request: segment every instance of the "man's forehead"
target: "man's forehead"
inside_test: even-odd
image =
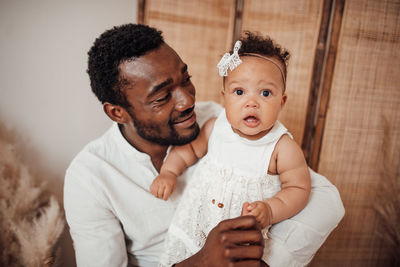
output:
[[[168,64],[182,64],[182,61],[177,53],[170,46],[165,43],[164,42],[161,46],[156,49],[149,51],[145,54],[138,58],[133,59],[133,61],[136,61],[140,63],[147,64],[157,65]]]
[[[120,69],[124,74],[137,76],[162,75],[167,75],[180,70],[184,64],[180,58],[174,50],[166,44],[163,44],[158,48],[148,52],[144,55],[140,57],[131,59],[125,61],[120,64]]]

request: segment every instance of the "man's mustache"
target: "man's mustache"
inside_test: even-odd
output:
[[[193,112],[194,108],[195,107],[190,107],[192,108],[189,108],[180,113],[177,117],[173,118],[170,122],[170,124],[173,124],[177,122],[182,121],[182,118],[184,118],[191,114]]]

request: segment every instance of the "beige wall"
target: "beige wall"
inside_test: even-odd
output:
[[[91,92],[86,71],[87,52],[95,38],[106,29],[121,23],[136,22],[137,0],[87,0],[83,1],[75,0],[64,1],[44,0],[0,0],[0,121],[15,132],[19,139],[24,158],[34,171],[39,171],[45,174],[54,193],[62,200],[62,188],[65,170],[73,157],[88,141],[102,134],[109,126],[111,122],[102,112],[102,107]],[[61,240],[62,248],[62,266],[74,266],[71,241],[65,233]]]

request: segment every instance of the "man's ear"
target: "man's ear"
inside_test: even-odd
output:
[[[131,119],[127,111],[122,107],[118,105],[114,105],[110,103],[106,102],[103,105],[103,109],[107,116],[112,120],[118,123],[123,124],[128,123]]]
[[[282,99],[281,104],[281,108],[283,108],[284,107],[287,100],[287,95],[285,94],[284,93]]]

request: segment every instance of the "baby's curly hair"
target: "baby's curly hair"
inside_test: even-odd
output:
[[[239,39],[242,43],[241,47],[238,52],[239,56],[248,53],[252,53],[261,55],[269,57],[275,57],[279,59],[283,64],[284,68],[284,74],[286,79],[287,73],[287,69],[288,61],[290,57],[290,53],[279,45],[274,42],[269,36],[263,36],[256,32],[245,31],[243,36]]]
[[[88,66],[87,73],[89,74],[92,91],[103,105],[106,102],[124,107],[130,106],[126,99],[125,93],[121,91],[124,80],[120,75],[118,68],[121,62],[135,57],[139,57],[152,50],[156,49],[161,46],[164,42],[161,31],[145,25],[135,24],[124,24],[113,28],[106,31],[97,38],[88,53]]]

